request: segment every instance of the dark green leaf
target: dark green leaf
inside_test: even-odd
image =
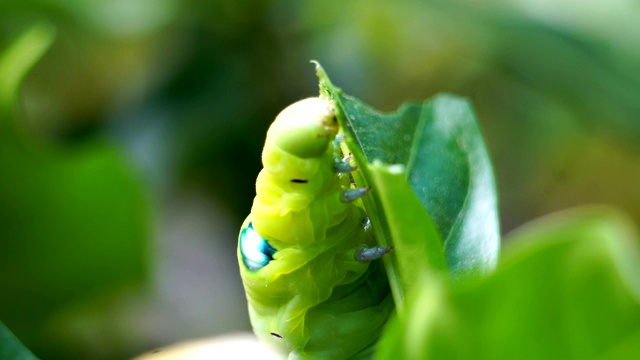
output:
[[[16,337],[0,322],[0,359],[7,360],[35,360],[37,359],[28,349],[24,347]]]
[[[444,268],[441,258],[443,251],[450,271],[454,276],[473,271],[487,272],[494,268],[497,259],[499,244],[499,231],[494,181],[490,161],[472,109],[466,100],[448,95],[441,95],[428,102],[404,104],[395,114],[381,114],[354,98],[343,94],[341,90],[333,86],[323,69],[318,65],[317,69],[322,93],[334,100],[340,121],[344,129],[347,143],[362,171],[355,178],[373,188],[372,197],[364,201],[380,242],[385,246],[394,245],[398,250],[389,261],[390,280],[395,290],[397,303],[404,296],[416,277],[423,271],[438,271]],[[416,212],[408,197],[415,199],[426,211]],[[415,250],[417,242],[422,242],[420,252],[404,252],[403,248]],[[412,236],[404,235],[413,230]]]

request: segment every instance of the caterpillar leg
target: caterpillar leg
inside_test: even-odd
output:
[[[365,188],[360,188],[344,190],[341,197],[341,201],[345,203],[353,202],[354,201],[362,197],[366,194],[371,190],[371,189],[367,187]]]
[[[391,251],[392,249],[391,247],[387,248],[379,247],[359,247],[355,252],[354,257],[356,261],[361,262],[368,262],[380,258]]]
[[[336,162],[334,165],[334,170],[338,173],[342,174],[346,173],[350,173],[358,169],[357,168],[357,167],[351,165],[351,163],[352,155],[348,155],[342,158],[343,159],[336,158]]]

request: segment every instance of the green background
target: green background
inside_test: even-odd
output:
[[[275,115],[289,103],[318,93],[311,58],[320,61],[338,87],[379,109],[392,111],[407,99],[421,100],[445,90],[468,98],[473,102],[496,172],[502,234],[542,214],[580,204],[603,203],[616,205],[640,223],[640,75],[640,8],[631,2],[611,4],[597,1],[484,1],[481,6],[475,1],[300,1],[56,0],[6,0],[0,3],[0,49],[35,23],[44,22],[56,30],[51,47],[26,77],[17,112],[2,112],[0,135],[0,319],[41,358],[124,358],[171,342],[250,328],[235,260],[236,232],[250,208],[265,131]]]

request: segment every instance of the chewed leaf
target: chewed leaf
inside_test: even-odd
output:
[[[393,236],[393,227],[415,227],[415,223],[403,222],[403,218],[412,218],[402,202],[388,199],[383,203],[381,192],[390,190],[385,185],[374,182],[384,177],[373,174],[380,171],[391,171],[402,165],[402,175],[412,194],[426,211],[423,222],[432,222],[437,231],[421,234],[423,241],[431,243],[424,248],[433,251],[436,247],[443,251],[449,271],[455,276],[470,272],[489,272],[496,266],[500,242],[496,193],[491,163],[472,108],[466,100],[450,95],[439,95],[427,102],[403,104],[396,113],[383,114],[334,87],[321,66],[317,64],[321,93],[335,101],[338,118],[345,133],[346,142],[363,172],[356,179],[373,188],[373,199],[364,201],[382,246],[397,246],[406,239]],[[396,251],[397,262],[412,262],[399,267],[416,271],[442,269],[438,261],[434,261],[435,254],[422,254],[423,261],[416,264],[416,254],[403,260],[404,254]],[[403,278],[396,280],[409,288],[411,281]],[[394,217],[393,223],[384,219]]]

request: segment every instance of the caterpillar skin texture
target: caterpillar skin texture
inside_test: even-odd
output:
[[[250,215],[245,222],[240,233],[238,257],[253,330],[263,343],[287,355],[289,359],[319,358],[338,359],[368,357],[393,307],[388,281],[381,261],[359,262],[354,259],[354,253],[360,246],[375,247],[375,238],[362,226],[366,215],[362,208],[353,203],[345,203],[340,199],[343,192],[350,187],[349,175],[338,175],[334,167],[342,155],[335,137],[339,131],[332,102],[322,98],[309,98],[293,104],[280,113],[268,131],[262,158],[264,167],[258,176],[256,187],[257,192]]]

